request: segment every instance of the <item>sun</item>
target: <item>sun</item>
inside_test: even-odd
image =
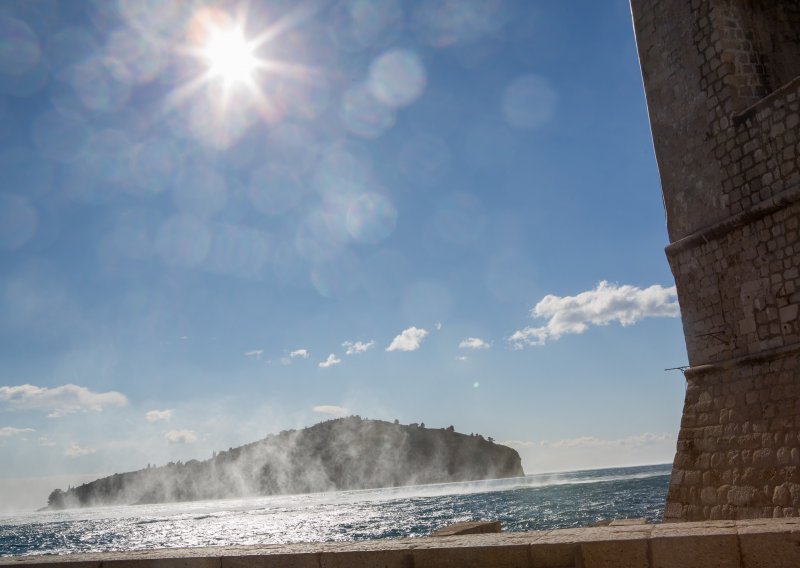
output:
[[[226,149],[258,120],[271,124],[283,119],[289,107],[284,91],[289,83],[297,91],[310,84],[321,74],[317,69],[291,60],[281,60],[274,57],[275,45],[282,35],[309,20],[315,12],[301,6],[263,27],[249,21],[245,3],[238,8],[228,11],[206,6],[191,12],[186,19],[185,36],[173,47],[179,57],[175,59],[175,84],[164,99],[163,113],[179,111],[185,114],[190,132],[212,146]]]
[[[244,16],[236,17],[215,8],[203,8],[196,13],[190,22],[188,31],[189,51],[204,68],[199,80],[206,84],[221,86],[224,93],[228,93],[236,87],[245,87],[251,91],[255,91],[258,71],[265,66],[265,62],[260,59],[256,52],[263,42],[263,38],[249,39],[245,32],[245,20]]]
[[[219,79],[228,87],[240,84],[253,84],[258,66],[258,60],[255,55],[255,47],[245,39],[243,30],[235,27],[225,29],[213,29],[209,31],[205,44],[201,49],[208,68],[209,79]]]

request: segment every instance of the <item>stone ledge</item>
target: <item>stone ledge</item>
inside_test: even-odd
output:
[[[747,120],[751,119],[756,115],[758,111],[769,106],[774,102],[783,98],[790,93],[800,89],[800,75],[773,91],[743,110],[732,115],[732,121],[735,127],[739,127],[745,124]]]
[[[449,525],[434,531],[431,535],[433,537],[452,536],[459,535],[476,534],[501,533],[501,525],[500,521],[467,521]]]
[[[665,252],[668,258],[671,259],[686,250],[721,238],[737,229],[794,204],[800,202],[800,184],[795,184],[754,205],[747,210],[732,216],[708,227],[698,230],[671,243],[665,247]]]
[[[722,361],[711,363],[700,364],[681,369],[684,375],[687,380],[691,378],[696,379],[700,378],[704,375],[715,372],[726,371],[738,366],[755,364],[791,356],[793,356],[800,352],[800,343],[794,343],[789,345],[732,358]]]
[[[486,567],[523,568],[594,568],[607,567],[630,568],[686,568],[716,566],[743,568],[775,568],[800,566],[800,518],[790,518],[649,525],[639,524],[533,532],[486,534],[340,543],[323,543],[207,548],[170,549],[116,553],[12,557],[0,558],[0,566],[17,566],[27,568],[367,568],[473,568]]]

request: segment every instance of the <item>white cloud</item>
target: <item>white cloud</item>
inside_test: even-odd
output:
[[[508,339],[517,350],[527,346],[543,345],[550,340],[556,340],[566,334],[580,334],[586,331],[590,325],[602,326],[616,321],[625,326],[631,325],[646,317],[676,317],[680,315],[675,286],[665,287],[657,284],[644,289],[629,285],[610,284],[606,281],[601,281],[595,289],[572,296],[561,297],[553,295],[548,295],[538,302],[531,311],[531,316],[535,318],[547,318],[545,325],[538,327],[527,327],[512,334]]]
[[[438,331],[440,331],[442,328],[442,324],[441,322],[437,322],[435,325],[435,329]]]
[[[28,384],[16,386],[0,386],[0,402],[6,403],[11,407],[27,409],[37,409],[50,410],[49,417],[58,417],[77,412],[83,412],[92,411],[99,412],[108,406],[122,407],[127,405],[127,398],[121,393],[114,391],[99,393],[91,391],[87,388],[72,384],[64,385],[52,388],[40,387]]]
[[[168,422],[170,421],[174,413],[174,409],[157,410],[155,409],[149,411],[145,414],[145,418],[148,422],[152,423],[161,421]]]
[[[349,341],[345,341],[342,345],[346,350],[346,355],[351,355],[363,353],[365,352],[374,346],[375,342],[374,340],[369,340],[371,341],[365,343],[360,341],[353,342]]]
[[[327,414],[336,417],[342,417],[346,416],[350,413],[348,409],[344,407],[340,406],[332,405],[318,405],[313,408],[313,411],[318,413]]]
[[[616,438],[602,438],[594,436],[583,436],[553,440],[506,440],[501,443],[517,450],[521,456],[524,470],[528,473],[566,471],[650,464],[666,464],[672,461],[675,451],[676,438],[674,434],[645,432]]]
[[[413,326],[406,329],[396,336],[391,343],[386,349],[386,351],[415,351],[420,347],[422,340],[429,334],[428,330],[417,328]]]
[[[30,428],[1,427],[0,428],[0,438],[8,438],[16,435],[35,432],[35,430]]]
[[[48,438],[45,436],[43,436],[38,438],[38,444],[43,447],[51,447],[56,446],[56,443],[52,441]]]
[[[468,360],[468,357],[463,355],[458,355],[460,356],[456,356],[456,360],[458,360],[463,362]]]
[[[288,366],[292,364],[292,359],[296,358],[300,358],[307,359],[310,354],[307,349],[301,348],[289,352],[288,356],[284,356],[279,359],[280,365]]]
[[[169,431],[164,434],[165,439],[171,444],[189,444],[197,441],[197,437],[194,431],[186,429],[182,429],[180,430],[173,430]]]
[[[84,448],[76,444],[72,444],[65,452],[65,455],[74,458],[95,453],[97,451],[92,448]]]
[[[254,349],[256,350],[251,350],[244,353],[245,356],[249,358],[254,358],[252,359],[260,360],[263,353],[263,349]]]
[[[591,436],[586,436],[568,439],[563,439],[552,442],[545,441],[540,445],[558,448],[595,448],[620,447],[629,448],[664,442],[670,442],[674,440],[674,436],[664,433],[660,434],[646,433],[630,436],[620,439],[604,439]]]
[[[480,338],[470,337],[461,341],[458,347],[461,349],[488,349],[492,346],[488,343]]]
[[[332,352],[325,361],[319,363],[319,368],[328,368],[341,363],[341,359],[336,358],[336,357]]]

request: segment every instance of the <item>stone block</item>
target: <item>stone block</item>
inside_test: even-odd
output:
[[[449,547],[417,549],[413,550],[414,568],[484,568],[488,566],[501,566],[505,568],[529,568],[529,562],[528,556],[530,546],[517,545],[515,546],[471,546]]]
[[[628,526],[637,526],[649,524],[646,518],[629,518],[627,519],[617,519],[610,521],[609,526],[615,527]]]
[[[216,568],[319,568],[320,564],[319,554],[315,553],[300,553],[292,554],[274,553],[272,554],[254,554],[231,556],[223,556],[220,563],[220,558],[216,559],[217,561]],[[195,565],[187,564],[180,568],[195,568]],[[174,568],[170,566],[164,568]]]
[[[705,487],[701,490],[700,499],[703,505],[715,505],[717,502],[717,492],[714,486],[708,486]]]
[[[325,552],[320,554],[318,568],[415,568],[412,550],[344,550],[335,552]]]
[[[579,552],[579,548],[577,544],[573,543],[533,543],[530,548],[531,568],[571,568],[575,567]]]
[[[165,557],[159,558],[139,558],[135,557],[131,558],[106,560],[102,564],[103,567],[118,568],[220,568],[220,558],[217,556],[212,556],[204,557],[176,555],[172,557],[169,553]],[[261,565],[251,564],[252,567],[258,566],[271,568],[279,565],[259,564]]]
[[[761,527],[743,528],[739,530],[739,543],[741,550],[741,568],[758,568],[795,567],[800,566],[800,529],[795,526],[779,532],[775,530],[771,531]]]
[[[654,536],[651,541],[652,568],[682,568],[695,567],[740,568],[737,536],[733,530],[728,534],[716,534],[707,532],[700,527],[685,533],[671,536],[658,537]]]
[[[749,505],[753,497],[754,491],[752,487],[732,487],[728,492],[727,498],[728,504],[739,506],[744,506]]]
[[[497,533],[501,532],[501,522],[496,521],[467,521],[452,524],[436,530],[431,533],[432,537],[454,536],[457,535],[478,534]]]
[[[583,564],[575,564],[587,568],[616,568],[620,567],[631,568],[649,568],[647,539],[614,540],[589,542],[582,543],[580,547],[580,558]]]

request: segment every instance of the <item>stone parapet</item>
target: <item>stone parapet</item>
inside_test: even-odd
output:
[[[330,567],[363,568],[608,568],[705,568],[712,566],[739,568],[775,568],[800,566],[800,519],[764,519],[741,521],[716,521],[657,525],[640,524],[546,531],[337,543],[302,544],[241,547],[172,549],[118,553],[0,558],[0,566],[17,566],[21,568],[326,568]]]

